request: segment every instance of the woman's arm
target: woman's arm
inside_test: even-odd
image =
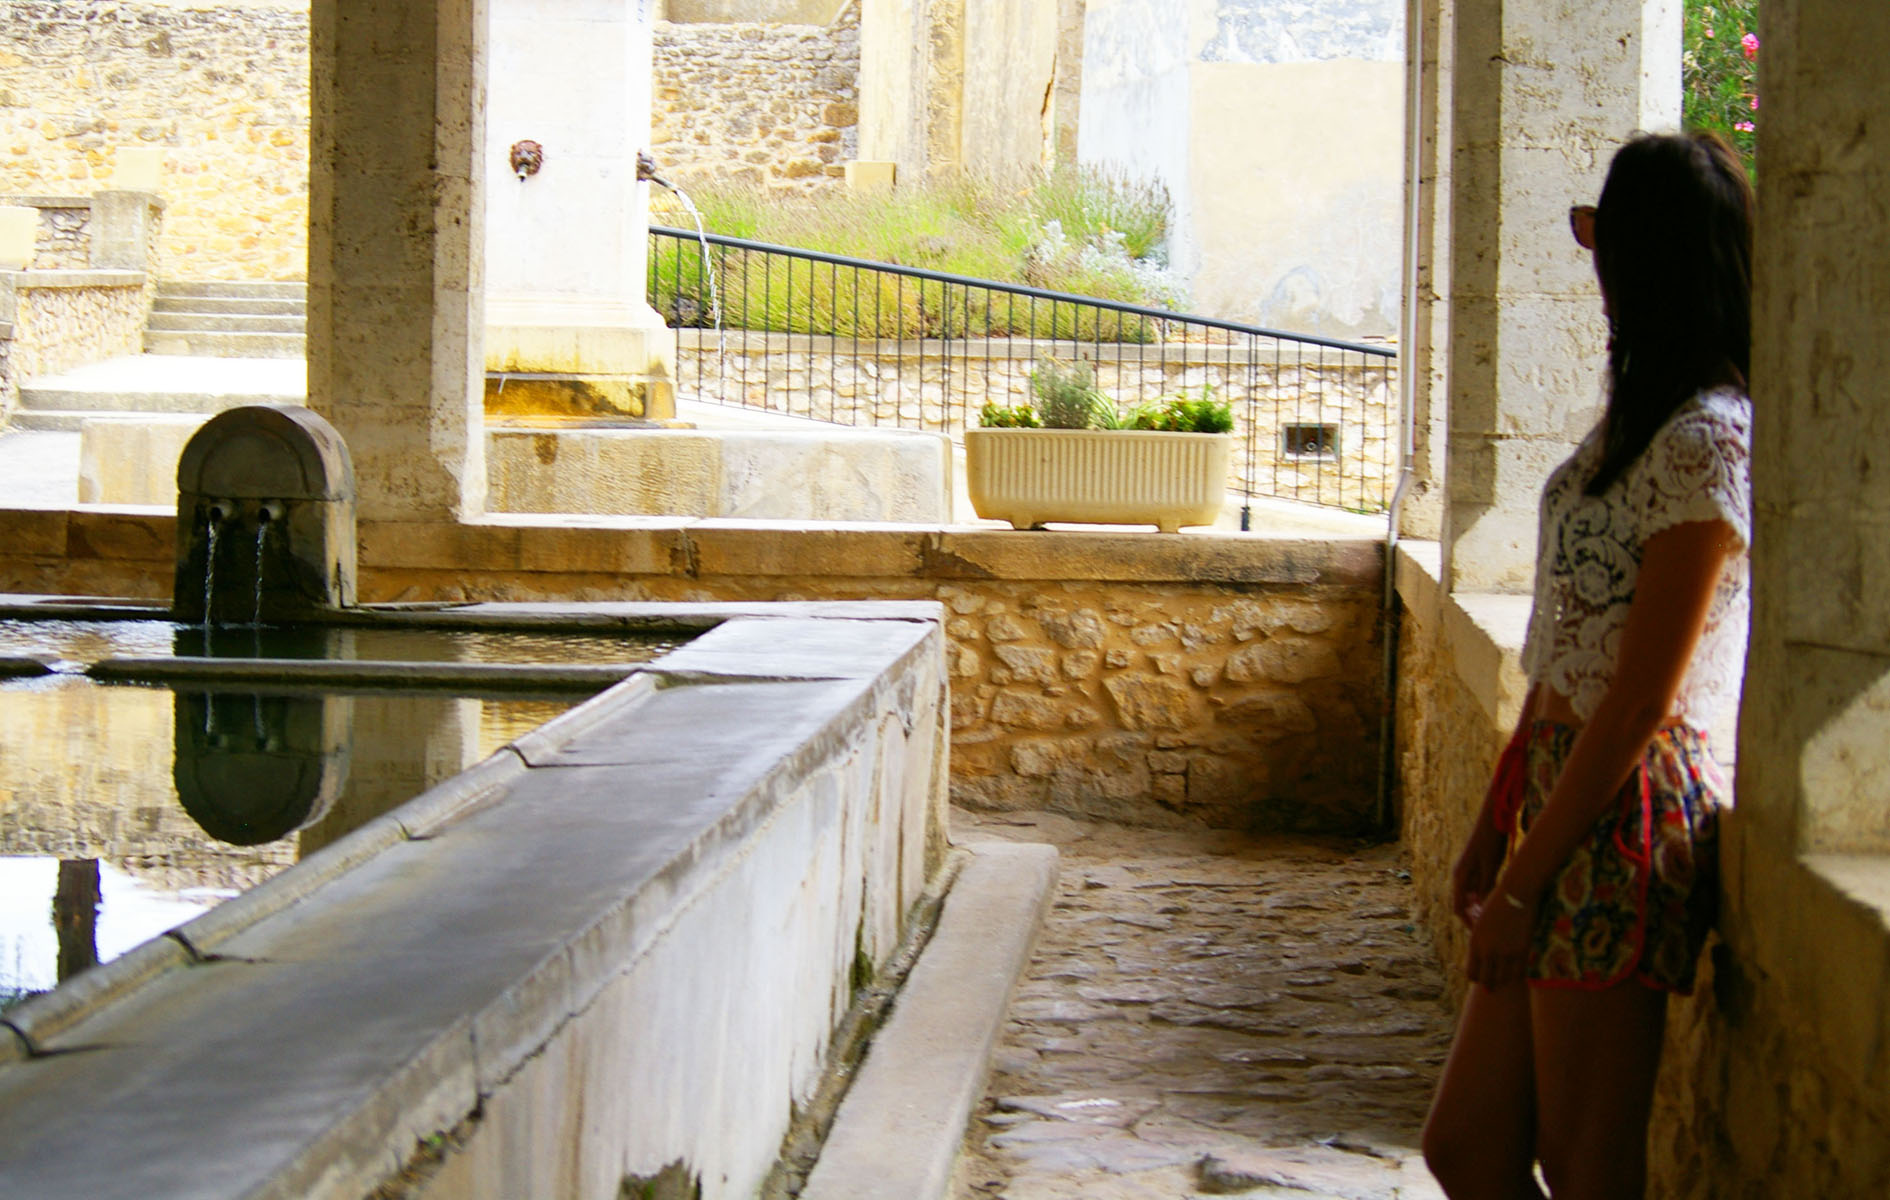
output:
[[[1713,519],[1670,526],[1646,542],[1612,680],[1595,711],[1582,726],[1549,798],[1503,871],[1472,932],[1469,977],[1492,988],[1522,975],[1538,901],[1554,876],[1614,800],[1670,711],[1703,629],[1725,560],[1740,544],[1731,524]]]
[[[1493,777],[1452,873],[1452,910],[1467,927],[1474,927],[1485,898],[1490,895],[1507,851],[1507,836],[1496,821],[1498,779]],[[1543,685],[1532,685],[1524,700],[1516,726],[1510,738],[1511,745],[1525,736],[1534,719]]]

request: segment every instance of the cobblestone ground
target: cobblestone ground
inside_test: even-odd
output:
[[[1441,976],[1410,915],[1410,886],[1397,848],[1295,838],[1250,839],[1230,834],[1151,831],[1079,822],[1051,814],[954,814],[958,840],[1051,841],[1062,855],[1056,900],[1011,1009],[984,1101],[975,1111],[958,1168],[957,1200],[1135,1200],[1209,1195],[1356,1200],[1442,1196],[1417,1156],[1418,1132],[1452,1030]]]

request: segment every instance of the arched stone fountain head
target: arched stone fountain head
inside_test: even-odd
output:
[[[187,443],[179,459],[176,564],[172,611],[177,620],[236,624],[292,621],[351,606],[355,603],[356,553],[353,473],[347,449],[337,430],[310,409],[288,405],[262,405],[230,409],[212,418]]]

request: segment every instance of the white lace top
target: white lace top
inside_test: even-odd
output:
[[[1568,698],[1578,717],[1590,718],[1611,682],[1646,539],[1676,524],[1717,519],[1730,524],[1738,539],[1738,552],[1727,560],[1709,609],[1706,624],[1670,714],[1702,730],[1712,722],[1716,709],[1737,690],[1742,670],[1749,613],[1750,470],[1751,408],[1747,396],[1729,388],[1700,393],[1683,404],[1653,438],[1646,450],[1601,497],[1583,492],[1601,457],[1602,430],[1599,424],[1549,479],[1541,501],[1534,600],[1522,665],[1532,683],[1544,683]]]

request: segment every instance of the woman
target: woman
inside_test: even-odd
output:
[[[1501,769],[1454,872],[1453,907],[1471,929],[1468,972],[1473,983],[1423,1137],[1427,1163],[1452,1199],[1542,1197],[1532,1167],[1538,1161],[1555,1200],[1639,1198],[1644,1192],[1646,1130],[1669,992],[1689,993],[1717,888],[1716,817],[1726,790],[1701,731],[1736,690],[1746,635],[1749,516],[1751,187],[1735,154],[1713,135],[1639,136],[1616,154],[1597,207],[1570,210],[1577,241],[1593,252],[1610,327],[1607,407],[1599,424],[1548,480],[1541,506],[1535,600],[1523,661],[1532,685],[1506,759],[1521,775],[1513,790]]]

